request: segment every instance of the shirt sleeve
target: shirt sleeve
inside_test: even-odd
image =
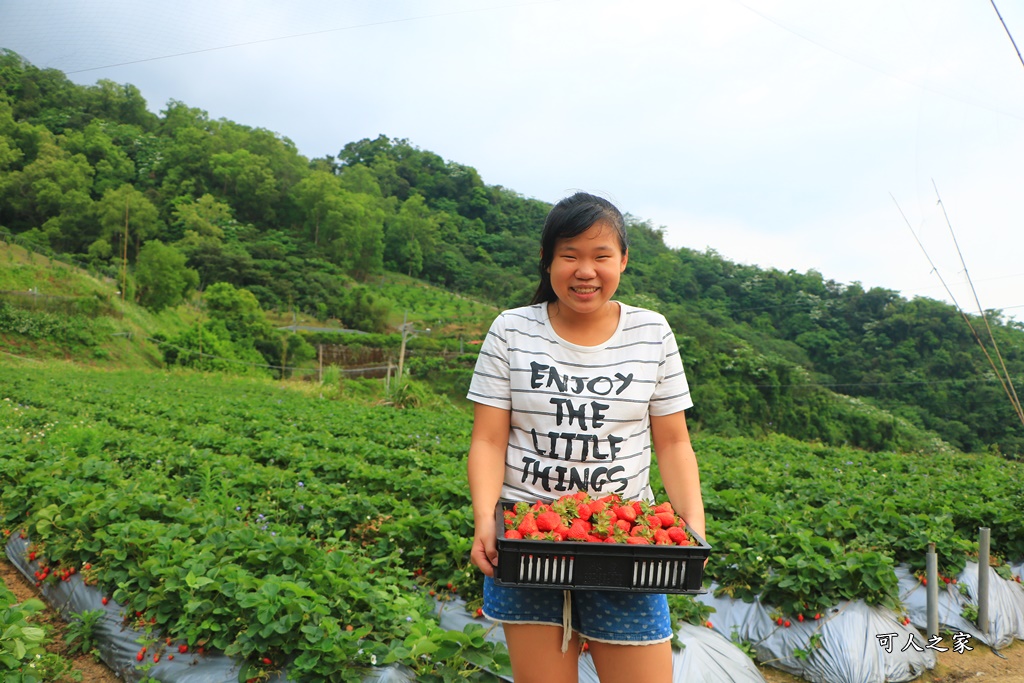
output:
[[[663,330],[663,344],[664,354],[659,369],[657,383],[650,402],[650,414],[656,416],[667,415],[693,407],[693,403],[683,366],[679,349],[673,333],[666,321]]]
[[[467,395],[467,400],[511,411],[510,367],[509,348],[504,315],[499,315],[492,324],[485,338],[480,350]]]

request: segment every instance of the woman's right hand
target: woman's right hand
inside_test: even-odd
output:
[[[471,561],[478,567],[483,574],[489,577],[494,577],[494,568],[497,564],[498,556],[496,545],[496,537],[495,526],[492,518],[490,523],[477,524],[470,554]]]

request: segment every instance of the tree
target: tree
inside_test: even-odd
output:
[[[94,194],[101,195],[106,191],[134,181],[135,175],[135,165],[126,153],[116,145],[107,131],[107,127],[113,127],[107,121],[93,120],[81,131],[69,131],[65,133],[66,142],[65,147],[71,154],[82,154],[96,171],[93,188]]]
[[[232,341],[236,342],[253,341],[271,336],[272,329],[256,297],[248,289],[238,288],[226,282],[218,282],[207,288],[203,296],[205,307],[211,318],[222,322]]]
[[[278,186],[267,159],[242,148],[232,153],[219,153],[211,156],[210,160],[213,176],[218,183],[224,196],[230,197],[238,215],[242,219],[256,223],[272,223],[275,216],[274,204],[278,198]]]
[[[174,207],[172,212],[174,220],[172,225],[174,234],[181,238],[222,240],[225,236],[224,228],[235,223],[231,207],[224,203],[219,201],[209,194],[205,194],[195,201],[189,196],[179,197],[174,203]]]
[[[126,184],[118,188],[107,190],[97,204],[97,219],[100,229],[98,237],[117,249],[116,253],[120,256],[125,250],[125,238],[126,234],[129,241],[134,240],[135,244],[134,255],[136,259],[143,242],[159,234],[161,225],[157,208],[140,192],[130,185]]]
[[[404,202],[396,215],[387,221],[384,235],[385,245],[384,258],[389,267],[414,276],[419,275],[422,269],[424,253],[432,253],[435,246],[438,225],[435,218],[427,206],[423,197],[417,193]]]
[[[329,252],[331,260],[356,280],[364,280],[372,273],[380,272],[383,268],[385,212],[378,201],[368,195],[351,193],[340,189],[337,199],[332,202],[325,218],[325,239],[330,239]]]
[[[197,287],[199,280],[198,272],[186,267],[186,256],[172,246],[165,245],[158,240],[151,240],[142,247],[136,264],[135,275],[138,286],[137,297],[140,304],[155,312],[177,305],[192,291]]]
[[[310,174],[293,187],[293,197],[303,214],[308,232],[311,236],[314,248],[320,245],[321,228],[332,205],[337,203],[341,189],[336,176],[329,172],[317,170]]]
[[[18,232],[38,228],[52,247],[69,247],[85,229],[92,209],[91,191],[94,171],[82,154],[70,154],[59,146],[51,134],[41,129],[36,139],[40,145],[34,158],[21,169],[8,174],[0,184],[0,203],[6,208],[0,209],[0,218],[9,213],[12,218],[10,225]],[[12,161],[20,157],[13,150],[6,155]]]

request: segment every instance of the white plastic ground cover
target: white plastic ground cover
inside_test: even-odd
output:
[[[761,683],[765,680],[752,660],[732,642],[710,629],[682,623],[676,631],[684,648],[673,651],[673,680],[691,683]],[[486,625],[492,623],[482,618],[474,618],[467,610],[464,602],[460,598],[439,603],[438,615],[442,628],[461,631],[470,621]],[[600,683],[590,654],[582,653],[579,664],[579,683]],[[504,634],[500,624],[493,624],[486,638],[494,642],[505,642]],[[511,677],[501,677],[506,681],[512,681]]]
[[[103,617],[96,627],[97,650],[105,664],[126,683],[137,683],[146,675],[164,683],[234,683],[238,681],[239,668],[235,660],[220,654],[178,654],[178,642],[170,644],[161,658],[144,673],[138,667],[147,662],[152,663],[152,651],[142,663],[135,661],[144,632],[124,627],[121,607],[111,600],[103,606],[101,593],[95,587],[87,586],[76,573],[68,581],[48,582],[40,588],[44,598],[66,621],[76,614],[89,610],[102,610]],[[764,679],[751,660],[731,642],[707,628],[681,624],[678,635],[685,648],[673,653],[674,680],[692,683],[763,683]],[[436,602],[436,610],[442,628],[461,631],[470,621],[486,625],[491,622],[472,616],[461,599]],[[14,535],[8,541],[4,551],[12,564],[31,582],[40,564],[27,560],[28,541]],[[363,683],[415,683],[415,673],[402,666],[372,668],[363,678]],[[580,660],[580,683],[599,683],[591,658],[584,653]],[[495,624],[485,637],[493,642],[504,642],[504,634],[500,625]],[[293,683],[284,672],[271,677],[267,683]],[[172,661],[166,655],[175,655]],[[501,680],[512,681],[511,676]]]
[[[968,604],[978,607],[978,563],[967,562],[964,570],[958,575],[956,584],[940,584],[938,594],[938,617],[941,630],[945,629],[957,633],[966,633],[972,637],[966,642],[972,646],[979,642],[997,649],[1008,646],[1016,639],[1024,639],[1024,588],[1016,582],[1004,579],[997,574],[994,568],[989,567],[989,626],[986,634],[978,625],[962,616],[963,608]],[[927,626],[927,589],[904,565],[896,569],[900,587],[900,597],[906,608],[913,624],[923,631]],[[938,646],[949,647],[953,644],[949,637]],[[959,589],[961,585],[966,587],[967,595],[962,594]],[[1020,572],[1011,568],[1016,575]]]
[[[905,565],[896,568],[900,598],[911,621],[910,626],[904,626],[898,616],[888,609],[868,606],[862,601],[844,603],[824,614],[821,620],[791,621],[791,627],[779,626],[770,616],[771,609],[756,601],[752,603],[713,597],[713,591],[696,598],[718,610],[711,617],[715,629],[731,637],[735,629],[737,640],[753,643],[758,659],[813,682],[844,683],[864,683],[909,681],[935,666],[935,647],[955,651],[958,643],[967,647],[990,646],[998,649],[1024,638],[1024,587],[1015,581],[1004,579],[989,567],[989,626],[987,634],[961,614],[967,604],[977,606],[978,582],[978,564],[968,562],[954,584],[941,584],[938,593],[938,616],[941,640],[930,643],[922,634],[927,627],[927,589]],[[816,633],[820,636],[820,648],[811,648],[810,637]],[[1010,566],[1013,574],[1020,575],[1024,568],[1023,564]],[[805,659],[796,658],[793,653],[798,649],[809,653]],[[966,590],[966,595],[960,592],[961,584]]]
[[[986,642],[997,650],[1009,646],[1015,639],[1024,640],[1024,585],[1001,577],[996,572],[994,568],[989,567],[989,621]],[[958,583],[968,586],[968,594],[973,604],[977,605],[978,595],[978,563],[968,562],[964,570],[958,578]],[[1010,566],[1014,574],[1020,575],[1020,568],[1015,571]],[[979,639],[985,634],[979,634]]]
[[[727,637],[752,644],[758,660],[815,683],[869,683],[910,681],[936,665],[935,651],[927,648],[922,652],[907,646],[913,633],[919,646],[924,646],[917,631],[902,624],[895,613],[885,608],[869,606],[862,601],[845,602],[829,610],[819,620],[809,619],[802,622],[791,619],[790,628],[778,624],[771,617],[772,608],[755,600],[750,603],[726,597],[715,597],[712,590],[695,598],[716,609],[710,617],[714,629]],[[804,659],[795,655],[797,649],[806,652]],[[811,639],[818,636],[819,647],[815,647]],[[882,640],[876,636],[893,633]]]

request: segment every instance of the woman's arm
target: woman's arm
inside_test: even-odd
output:
[[[468,458],[468,477],[473,509],[475,530],[471,556],[472,561],[486,576],[493,576],[493,568],[497,563],[495,508],[499,499],[505,472],[505,462],[510,430],[510,411],[477,403],[474,409],[474,421]]]
[[[697,534],[706,539],[705,530],[705,516],[697,461],[690,439],[683,410],[664,416],[651,416],[650,420],[655,451],[662,482],[673,508]]]

